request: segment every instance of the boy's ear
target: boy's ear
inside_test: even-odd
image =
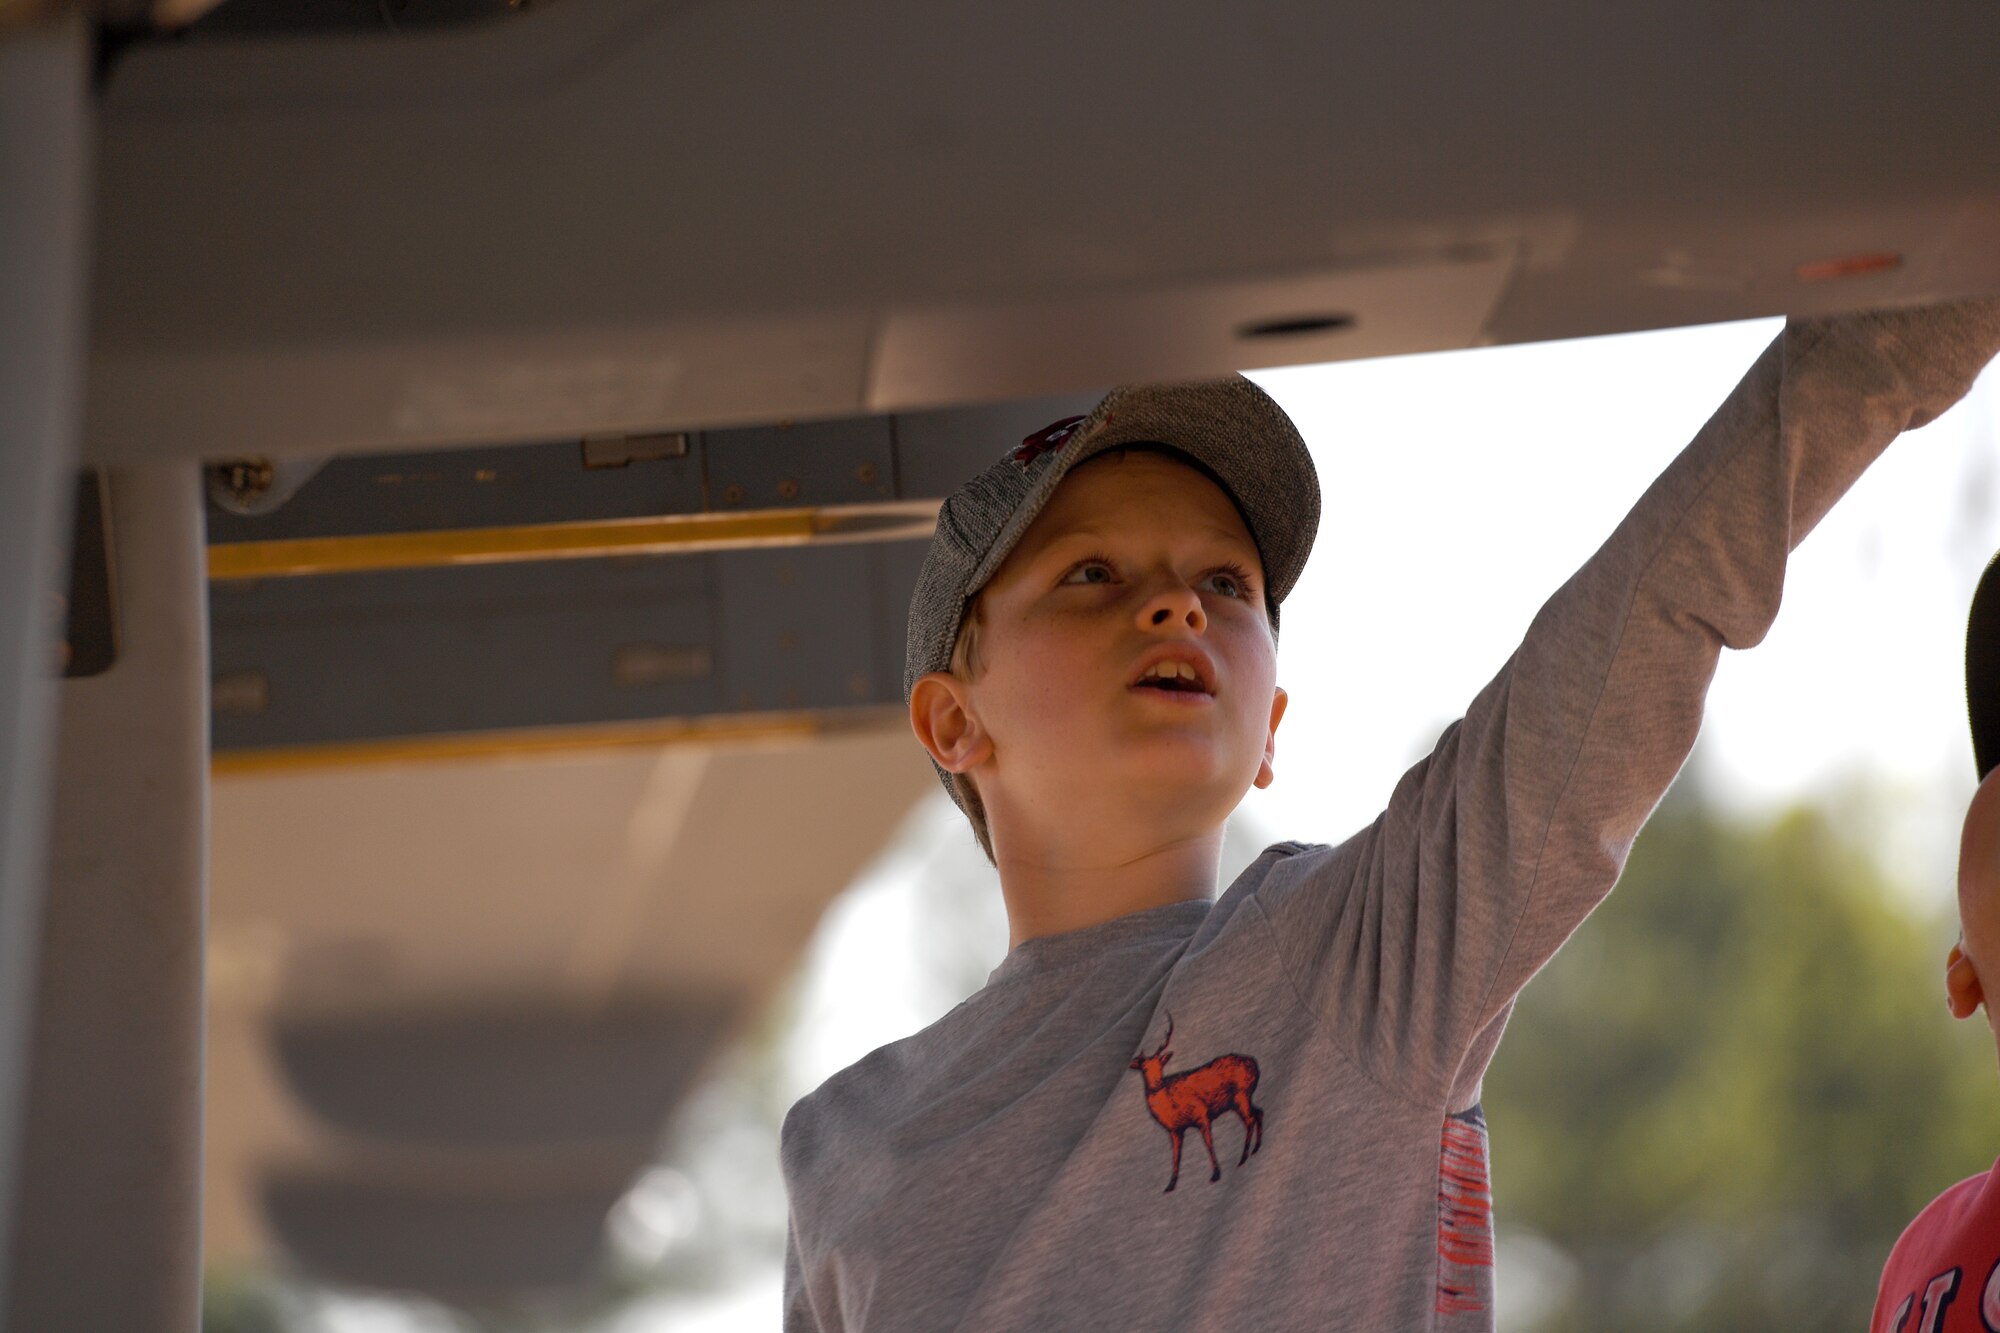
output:
[[[1287,705],[1288,697],[1284,688],[1276,687],[1274,692],[1264,753],[1254,784],[1259,789],[1268,788],[1274,780],[1275,737]]]
[[[949,672],[931,672],[916,680],[909,705],[912,727],[921,744],[941,768],[950,773],[962,773],[984,761],[992,753],[992,744],[970,708],[965,682]]]
[[[1954,1017],[1961,1019],[1970,1017],[1984,1002],[1983,986],[1972,960],[1963,952],[1962,943],[1952,946],[1947,958],[1946,985],[1949,1008]]]

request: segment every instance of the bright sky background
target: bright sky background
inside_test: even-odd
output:
[[[1314,453],[1326,499],[1320,536],[1304,578],[1287,603],[1279,673],[1292,698],[1280,735],[1278,784],[1246,801],[1242,813],[1281,836],[1336,841],[1375,816],[1395,779],[1506,659],[1541,602],[1583,562],[1713,410],[1781,325],[1769,321],[1255,373],[1254,377],[1292,413]],[[1783,609],[1767,641],[1752,652],[1725,654],[1711,696],[1697,762],[1732,805],[1755,807],[1825,795],[1863,775],[1903,798],[1878,813],[1895,857],[1915,857],[1927,878],[1955,852],[1957,819],[1974,783],[1964,715],[1963,628],[1972,589],[2000,534],[2000,375],[1988,373],[1969,398],[1931,427],[1904,437],[1873,467],[1793,557]]]

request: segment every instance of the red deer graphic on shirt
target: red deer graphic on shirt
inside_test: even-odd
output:
[[[1263,1112],[1250,1100],[1260,1078],[1257,1062],[1249,1056],[1229,1053],[1187,1072],[1169,1075],[1163,1069],[1172,1056],[1173,1019],[1169,1012],[1167,1033],[1154,1053],[1137,1055],[1127,1067],[1142,1074],[1146,1104],[1154,1119],[1167,1131],[1172,1148],[1173,1170],[1164,1192],[1172,1192],[1177,1184],[1184,1134],[1190,1128],[1198,1128],[1212,1165],[1211,1184],[1221,1178],[1213,1143],[1212,1124],[1216,1117],[1233,1110],[1244,1125],[1244,1145],[1238,1166],[1261,1147]]]

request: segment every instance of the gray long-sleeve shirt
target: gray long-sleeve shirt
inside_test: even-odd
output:
[[[1543,606],[1516,652],[1427,756],[1402,777],[1381,817],[1337,847],[1274,845],[1215,900],[1180,903],[1016,947],[982,989],[930,1028],[874,1052],[801,1101],[786,1120],[782,1153],[792,1209],[785,1310],[787,1330],[1242,1329],[1491,1329],[1492,1207],[1479,1085],[1518,991],[1614,885],[1632,841],[1691,749],[1720,649],[1757,644],[1777,612],[1787,555],[1890,440],[1956,402],[2000,344],[2000,301],[1791,324],[1594,556]]]

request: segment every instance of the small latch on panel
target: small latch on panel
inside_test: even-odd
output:
[[[702,645],[668,645],[649,643],[631,643],[616,648],[611,657],[610,671],[613,681],[620,686],[634,687],[652,685],[672,680],[700,678],[707,675],[713,670],[713,660],[709,649]]]
[[[206,468],[206,488],[209,501],[225,513],[246,517],[259,517],[275,512],[293,497],[324,468],[329,460],[324,457],[291,457],[274,460],[260,457],[244,457],[210,463]]]
[[[270,705],[270,688],[268,676],[260,670],[240,670],[219,674],[213,679],[211,689],[211,707],[217,715],[248,716],[264,713]]]
[[[686,433],[675,432],[631,436],[619,435],[588,437],[582,441],[582,461],[585,468],[591,470],[621,468],[636,462],[650,462],[685,458],[689,451],[689,439]]]

